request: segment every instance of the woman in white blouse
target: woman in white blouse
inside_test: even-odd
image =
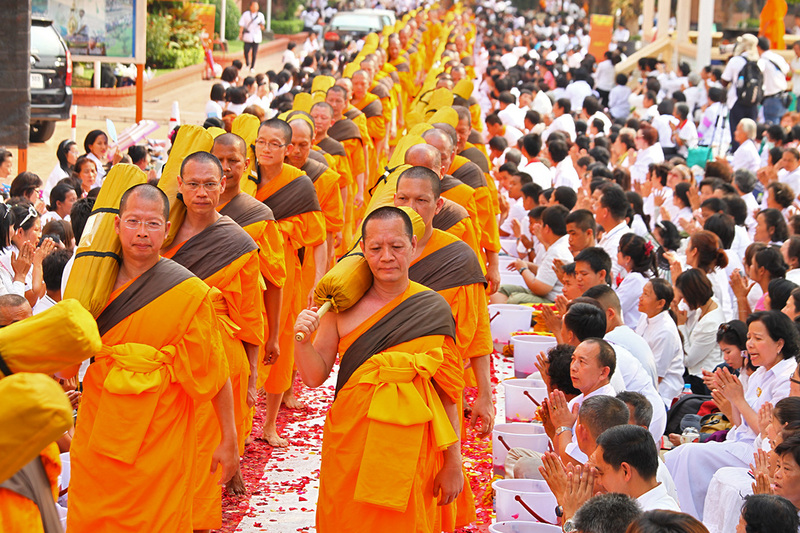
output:
[[[683,350],[677,325],[670,312],[670,306],[674,298],[674,292],[670,283],[660,278],[653,278],[645,284],[639,300],[639,310],[642,315],[636,327],[636,333],[643,337],[651,348],[655,359],[658,377],[658,389],[666,407],[671,406],[673,399],[678,396],[683,387]]]
[[[619,265],[625,272],[624,278],[617,284],[616,292],[620,301],[624,323],[631,328],[635,328],[643,314],[639,310],[638,301],[649,278],[656,274],[655,265],[655,250],[652,243],[633,233],[627,233],[620,238],[617,259]]]
[[[700,270],[708,277],[713,289],[713,295],[723,314],[723,322],[736,318],[734,294],[731,289],[730,282],[724,269],[728,264],[728,258],[720,240],[716,234],[706,230],[695,232],[689,239],[686,249],[686,265]],[[677,259],[670,262],[672,280],[676,280],[682,269]]]
[[[675,281],[677,299],[682,299],[690,309],[689,313],[677,311],[679,330],[682,334],[685,354],[684,364],[686,368],[685,382],[692,385],[692,391],[696,394],[708,394],[708,390],[703,381],[703,371],[711,372],[723,359],[715,338],[720,325],[724,322],[722,311],[713,299],[713,288],[707,276],[699,269],[691,269],[679,275]]]
[[[0,260],[0,295],[13,294],[24,297],[25,291],[26,277],[31,268],[33,257],[33,245],[28,245],[13,253],[9,252],[5,261]],[[14,232],[15,219],[13,211],[6,204],[0,203],[0,245],[4,251],[10,249]]]
[[[753,457],[756,435],[760,430],[758,412],[767,401],[772,404],[789,395],[790,378],[798,366],[794,358],[800,354],[800,340],[797,329],[790,318],[778,311],[756,312],[748,318],[748,336],[747,347],[752,363],[759,368],[750,376],[746,389],[740,380],[725,369],[716,371],[715,390],[722,393],[732,406],[735,426],[728,434],[726,442],[686,443],[665,454],[665,462],[675,482],[679,494],[682,511],[702,520],[704,512],[704,502],[712,475],[723,466],[747,467]]]

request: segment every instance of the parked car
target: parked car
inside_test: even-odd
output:
[[[358,9],[353,11],[341,12],[335,14],[325,29],[324,38],[324,45],[326,50],[343,50],[350,41],[361,39],[371,32],[381,32],[385,26],[394,25],[395,17],[393,12],[386,10]]]
[[[72,67],[71,56],[66,44],[50,19],[32,18],[30,54],[31,68],[30,81],[31,110],[30,124],[30,142],[45,142],[54,134],[56,121],[69,119],[73,96],[71,88],[72,78]]]

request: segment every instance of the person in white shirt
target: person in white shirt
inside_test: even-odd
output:
[[[796,41],[792,47],[795,55],[792,59],[790,64],[792,76],[792,90],[795,95],[800,95],[800,41]]]
[[[800,152],[795,148],[786,148],[783,152],[780,162],[781,168],[778,173],[778,178],[779,182],[789,185],[794,193],[795,197],[800,193]]]
[[[670,99],[664,99],[657,107],[659,113],[652,118],[651,125],[658,131],[660,144],[665,158],[669,158],[677,154],[677,147],[673,135],[675,129],[679,124],[679,119],[673,115],[674,109],[674,102]]]
[[[264,16],[259,10],[259,3],[254,1],[250,5],[249,11],[242,14],[239,23],[239,40],[242,40],[244,44],[244,51],[245,67],[249,67],[251,74],[255,69],[255,64],[257,55],[258,47],[262,40],[262,32],[265,28],[266,22]]]
[[[651,348],[654,356],[658,375],[658,388],[665,405],[671,406],[673,399],[678,396],[683,387],[683,349],[679,332],[676,324],[669,313],[670,306],[674,298],[674,293],[671,284],[662,278],[653,278],[644,286],[642,294],[639,299],[639,306],[642,316],[636,328],[636,333],[643,337]]]
[[[749,378],[745,387],[739,378],[724,369],[714,372],[712,387],[722,394],[730,402],[733,410],[734,426],[724,442],[712,442],[683,444],[666,454],[665,461],[674,479],[681,498],[681,510],[702,521],[704,511],[704,503],[710,481],[714,473],[722,467],[747,467],[752,460],[759,426],[759,411],[766,402],[773,404],[789,395],[790,380],[797,367],[795,356],[800,353],[796,329],[791,319],[779,311],[755,312],[749,319],[747,348],[752,364],[759,367]]]
[[[610,428],[598,436],[596,450],[592,453],[590,462],[596,468],[595,490],[625,494],[636,499],[644,511],[657,510],[680,511],[678,502],[668,494],[665,484],[658,481],[657,476],[659,464],[657,447],[645,428],[628,424]]]
[[[674,115],[678,122],[672,126],[672,139],[677,147],[677,153],[685,159],[688,155],[689,150],[695,148],[698,143],[698,134],[696,126],[690,115],[689,105],[682,103],[675,105]]]
[[[617,259],[620,240],[623,235],[631,232],[626,222],[626,217],[629,206],[625,193],[620,186],[615,183],[607,184],[596,191],[598,199],[594,207],[596,222],[602,226],[605,230],[598,244],[611,258],[612,265],[611,280],[616,284],[617,277],[621,275],[622,271]]]
[[[623,319],[626,325],[632,328],[636,327],[642,315],[638,308],[638,300],[649,277],[655,274],[655,250],[652,243],[633,233],[627,233],[621,236],[617,257],[617,262],[625,273],[623,281],[617,285],[616,292],[620,301]]]
[[[501,118],[495,113],[494,113],[487,116],[485,120],[486,128],[490,138],[497,136],[503,137],[507,140],[509,147],[516,147],[518,139],[522,137],[524,133],[518,129],[508,124],[504,124]]]
[[[598,63],[593,76],[595,83],[595,88],[600,96],[603,106],[609,106],[609,95],[611,90],[615,87],[616,81],[616,76],[614,64],[612,60],[614,56],[613,52],[607,51],[604,55],[604,60]]]
[[[788,87],[786,77],[790,74],[791,68],[785,59],[780,55],[770,50],[770,41],[765,37],[758,37],[758,50],[760,57],[758,64],[763,73],[764,82],[763,87],[764,95],[761,103],[764,119],[767,124],[779,124],[787,109],[784,103],[784,97]]]
[[[558,259],[565,264],[572,261],[572,255],[570,251],[565,220],[568,211],[564,206],[556,205],[543,210],[541,224],[534,224],[534,232],[546,249],[544,256],[538,266],[519,259],[509,269],[514,268],[519,272],[526,284],[526,287],[514,285],[502,285],[498,291],[490,297],[490,303],[540,303],[553,302],[557,296],[561,293],[562,285],[555,272],[554,260]]]
[[[738,147],[733,154],[731,162],[731,166],[735,170],[743,168],[755,172],[759,169],[761,161],[755,141],[757,133],[757,126],[754,120],[747,118],[742,118],[739,122],[734,132],[734,140],[738,143]]]
[[[533,182],[539,185],[543,190],[553,187],[550,169],[540,161],[538,157],[541,151],[542,145],[542,141],[540,136],[536,134],[527,134],[522,139],[521,147],[523,154],[528,163],[519,167],[519,171],[527,174],[532,177]]]
[[[498,117],[502,120],[505,125],[510,125],[519,130],[523,130],[525,113],[521,108],[517,106],[516,98],[511,92],[505,91],[498,96],[499,109],[497,112]]]
[[[547,149],[551,160],[555,166],[551,168],[552,174],[552,183],[554,188],[566,186],[576,190],[580,187],[581,181],[573,164],[572,159],[569,154],[569,149],[565,141],[555,140],[547,143]]]
[[[45,257],[42,263],[42,275],[46,290],[45,295],[39,299],[33,308],[33,314],[35,315],[52,307],[61,300],[61,280],[65,266],[72,256],[71,252],[65,249],[57,249]]]
[[[636,137],[636,143],[637,151],[635,159],[629,168],[632,183],[641,183],[647,180],[650,165],[665,162],[664,154],[658,140],[658,133],[656,129],[648,125],[642,125],[639,130]]]
[[[580,110],[583,106],[583,100],[588,96],[592,95],[593,91],[590,84],[591,78],[581,67],[570,71],[572,80],[567,87],[565,97],[569,98],[571,103],[571,109],[576,110]]]
[[[713,152],[714,156],[727,154],[728,147],[731,143],[731,138],[730,123],[728,119],[728,109],[724,103],[725,94],[723,89],[716,87],[711,87],[708,92],[708,97],[711,103],[703,112],[697,126],[697,130],[700,146],[715,146],[716,148]]]
[[[631,106],[628,99],[631,95],[631,89],[627,86],[628,80],[627,75],[621,73],[616,75],[615,80],[616,84],[610,91],[607,104],[609,114],[616,120],[623,120],[629,117],[631,110]]]
[[[759,57],[757,49],[758,39],[755,35],[746,34],[737,38],[737,43],[734,49],[734,56],[730,58],[723,72],[721,80],[723,86],[728,87],[727,100],[727,106],[730,111],[729,118],[730,129],[734,131],[742,118],[756,119],[758,112],[758,104],[752,104],[745,102],[739,101],[737,92],[738,86],[737,80],[741,71],[746,65],[748,61],[758,61]]]
[[[569,98],[559,98],[553,106],[553,120],[545,129],[542,134],[542,140],[546,141],[551,133],[557,131],[563,132],[569,136],[570,142],[574,142],[576,137],[576,133],[574,120],[570,113],[572,106],[571,102]]]

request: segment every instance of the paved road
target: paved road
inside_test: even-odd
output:
[[[187,79],[185,85],[174,89],[152,100],[144,102],[143,118],[156,121],[161,127],[149,136],[153,139],[165,139],[173,101],[179,101],[181,124],[202,124],[205,119],[204,109],[209,97],[212,81],[202,80],[199,75],[195,78]],[[78,108],[76,140],[83,154],[82,142],[87,133],[94,129],[106,130],[106,119],[110,117],[119,133],[135,123],[135,106],[122,108],[112,107],[92,107],[82,106]],[[30,146],[28,152],[28,170],[37,174],[45,181],[57,162],[56,155],[57,146],[62,140],[70,137],[71,131],[69,121],[57,122],[56,130],[52,138],[45,143],[35,143]],[[259,59],[257,69],[265,72],[271,69],[276,70],[281,67],[281,53],[276,53]],[[16,159],[12,176],[17,174]]]

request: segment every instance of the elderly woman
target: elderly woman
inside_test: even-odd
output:
[[[733,154],[732,167],[735,169],[745,168],[753,172],[757,171],[761,165],[761,159],[755,141],[757,134],[757,124],[751,119],[747,118],[743,118],[738,124],[734,132],[734,140],[740,145]]]

